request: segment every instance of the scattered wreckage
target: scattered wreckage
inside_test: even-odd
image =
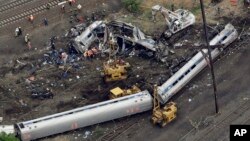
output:
[[[114,53],[124,54],[128,54],[132,52],[135,48],[135,50],[140,50],[140,54],[141,54],[148,57],[154,57],[155,53],[160,54],[162,54],[157,56],[164,56],[168,55],[169,51],[168,47],[161,42],[153,40],[150,36],[145,35],[139,28],[129,23],[127,23],[119,21],[112,21],[108,22],[100,21],[96,21],[93,23],[88,27],[78,36],[74,39],[74,46],[76,50],[80,53],[83,53],[91,48],[91,46],[96,40],[98,43],[98,49],[102,52],[109,52],[109,48],[107,44],[107,40],[111,39],[116,41],[118,45]]]
[[[156,57],[156,59],[163,62],[167,61],[164,59],[169,53],[173,53],[173,51],[169,49],[168,44],[165,40],[163,43],[160,39],[154,39],[150,36],[145,35],[139,28],[135,26],[130,23],[119,21],[95,21],[88,27],[79,35],[75,37],[74,42],[75,49],[79,52],[82,53],[90,49],[94,42],[97,42],[98,49],[102,52],[109,52],[109,48],[106,42],[111,38],[117,42],[119,46],[116,49],[115,53],[124,54],[128,54],[135,50],[139,50],[139,55],[147,57]],[[154,18],[159,10],[164,15],[168,28],[165,32],[166,37],[168,38],[180,31],[187,28],[195,23],[195,16],[190,12],[186,10],[179,9],[174,12],[170,11],[159,5],[152,6],[152,14]]]
[[[152,105],[153,98],[147,90],[145,90],[135,94],[122,97],[86,106],[68,111],[55,114],[51,115],[28,121],[22,122],[15,124],[17,134],[23,141],[27,141],[36,139],[68,131],[111,120],[139,113],[153,109],[153,103]],[[164,104],[174,95],[182,88],[194,77],[203,69],[208,65],[207,58],[207,49],[202,49],[192,58],[178,71],[164,83],[158,87],[157,91],[161,103]],[[210,41],[210,46],[222,44],[224,49],[232,42],[237,39],[238,34],[235,28],[231,24],[227,24],[224,29],[216,36]],[[223,50],[216,48],[212,50],[212,59],[214,59],[221,54]]]
[[[49,89],[46,89],[46,91],[33,91],[31,95],[31,98],[34,99],[38,99],[42,100],[47,99],[53,99],[54,95]]]

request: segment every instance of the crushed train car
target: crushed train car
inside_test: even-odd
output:
[[[78,36],[74,39],[74,44],[75,48],[78,52],[83,53],[87,50],[94,41],[98,39],[99,34],[103,34],[104,32],[105,23],[102,21],[96,21],[91,24],[91,25],[86,28],[84,32],[83,32]]]
[[[86,30],[80,34],[82,35],[77,36],[74,40],[74,45],[77,51],[81,53],[83,53],[90,47],[93,42],[99,38],[104,38],[103,41],[102,45],[104,45],[111,36],[115,38],[119,46],[118,52],[123,53],[127,50],[131,49],[132,48],[148,50],[154,52],[156,51],[156,41],[153,40],[150,36],[146,36],[139,28],[129,23],[124,22],[120,21],[112,21],[108,22],[100,21],[94,21],[89,27],[85,29]],[[107,47],[101,47],[103,48],[98,48],[101,49],[104,53],[106,49],[107,51]]]

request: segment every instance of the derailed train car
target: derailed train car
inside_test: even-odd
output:
[[[157,89],[161,103],[165,103],[175,94],[182,88],[193,78],[203,69],[207,66],[208,62],[208,50],[206,49],[202,49],[202,51],[200,51],[186,64],[162,85]],[[227,24],[223,30],[216,36],[211,40],[209,44],[212,46],[217,45],[223,45],[224,49],[226,47],[235,40],[238,36],[237,30],[235,29],[233,25],[229,24]],[[211,51],[212,59],[214,59],[223,51],[220,49],[216,48]]]
[[[15,126],[18,135],[23,141],[27,141],[36,139],[72,130],[107,121],[131,115],[147,111],[152,109],[152,98],[148,91],[143,91],[136,94],[115,99],[91,105],[86,106],[68,111],[44,117],[28,121],[17,123]],[[208,50],[204,49],[199,52],[186,64],[169,79],[165,82],[162,86],[158,87],[158,92],[161,103],[165,103],[194,77],[204,68],[207,66],[207,51]],[[224,29],[215,37],[210,41],[210,45],[215,45],[222,44],[225,48],[237,38],[238,34],[235,28],[231,24],[227,24]],[[214,60],[222,51],[217,48],[212,50],[211,54]]]
[[[86,106],[68,111],[36,119],[28,121],[17,123],[15,127],[17,131],[17,135],[23,140],[21,141],[27,141],[36,139],[44,137],[55,134],[61,133],[72,130],[107,121],[143,112],[152,109],[152,98],[148,91],[143,91],[136,94],[123,97],[91,105]]]

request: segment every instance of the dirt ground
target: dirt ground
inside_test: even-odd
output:
[[[137,83],[141,89],[148,89],[152,91],[148,83],[155,83],[162,84],[172,75],[168,65],[157,61],[155,59],[143,58],[136,55],[123,58],[132,65],[128,80],[109,84],[104,84],[101,77],[102,63],[109,58],[106,56],[96,56],[93,60],[88,60],[79,55],[79,60],[75,62],[77,66],[72,68],[67,64],[64,69],[59,69],[57,65],[44,63],[45,56],[49,53],[48,42],[52,36],[57,36],[56,45],[56,49],[62,49],[67,50],[67,44],[70,39],[64,36],[70,28],[78,23],[77,22],[69,23],[70,16],[75,13],[71,11],[75,8],[66,5],[66,14],[60,14],[60,7],[56,7],[35,16],[35,20],[33,25],[25,20],[0,28],[0,107],[0,117],[4,117],[2,124],[12,124],[68,110],[90,104],[102,101],[107,100],[107,94],[111,88],[118,86],[125,88]],[[215,63],[215,72],[218,89],[218,98],[220,113],[215,115],[214,107],[213,90],[209,69],[204,70],[172,99],[174,101],[178,103],[178,115],[177,119],[165,128],[159,128],[152,125],[149,121],[151,112],[148,112],[108,122],[46,138],[39,140],[46,141],[97,140],[117,129],[117,127],[132,124],[127,128],[112,139],[119,141],[132,140],[154,140],[159,141],[166,140],[185,140],[189,141],[200,140],[228,140],[229,124],[250,124],[249,97],[249,89],[248,84],[250,81],[249,74],[250,68],[248,64],[250,57],[250,51],[247,44],[243,40],[249,40],[249,36],[233,43]],[[164,22],[162,18],[154,24],[151,20],[149,7],[158,3],[170,8],[170,3],[174,2],[176,8],[184,7],[191,10],[197,17],[197,24],[186,33],[178,42],[184,44],[195,44],[203,41],[202,37],[203,33],[198,5],[198,1],[185,0],[184,2],[176,1],[166,1],[144,0],[141,6],[142,14],[131,14],[123,8],[121,1],[113,0],[95,0],[91,1],[81,0],[77,1],[83,5],[83,10],[78,14],[83,16],[85,23],[91,23],[87,21],[93,11],[98,19],[116,19],[130,22],[139,27],[149,35],[156,33],[164,27]],[[206,11],[209,25],[213,26],[218,23],[223,24],[230,22],[242,33],[250,32],[250,26],[249,11],[243,8],[241,3],[237,6],[231,6],[230,1],[224,1],[216,5],[213,5],[206,1]],[[42,91],[47,88],[52,89],[54,95],[53,99],[32,99],[31,94],[33,90]],[[32,49],[29,51],[24,42],[24,36],[14,38],[14,28],[20,25],[23,29],[23,36],[28,32],[31,36]],[[185,53],[186,57],[195,52],[196,50],[185,49],[181,51],[177,50],[174,58],[182,57],[179,52]],[[12,16],[21,11],[23,7],[19,7],[14,11],[8,12],[8,14],[0,14],[0,18],[8,16]],[[38,3],[46,2],[41,0],[36,0],[25,7],[32,7]],[[41,20],[45,17],[49,20],[49,26],[44,26]],[[220,7],[222,12],[218,15],[217,7]],[[67,70],[67,76],[64,75]]]

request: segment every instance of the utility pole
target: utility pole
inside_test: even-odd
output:
[[[207,46],[209,59],[209,65],[211,70],[211,74],[213,83],[214,96],[215,104],[215,108],[217,114],[219,110],[219,108],[218,110],[217,95],[217,91],[215,79],[213,64],[211,53],[211,48],[209,44],[207,31],[207,27],[205,14],[204,9],[203,0],[200,0],[201,11],[202,13],[203,25],[205,36]]]

